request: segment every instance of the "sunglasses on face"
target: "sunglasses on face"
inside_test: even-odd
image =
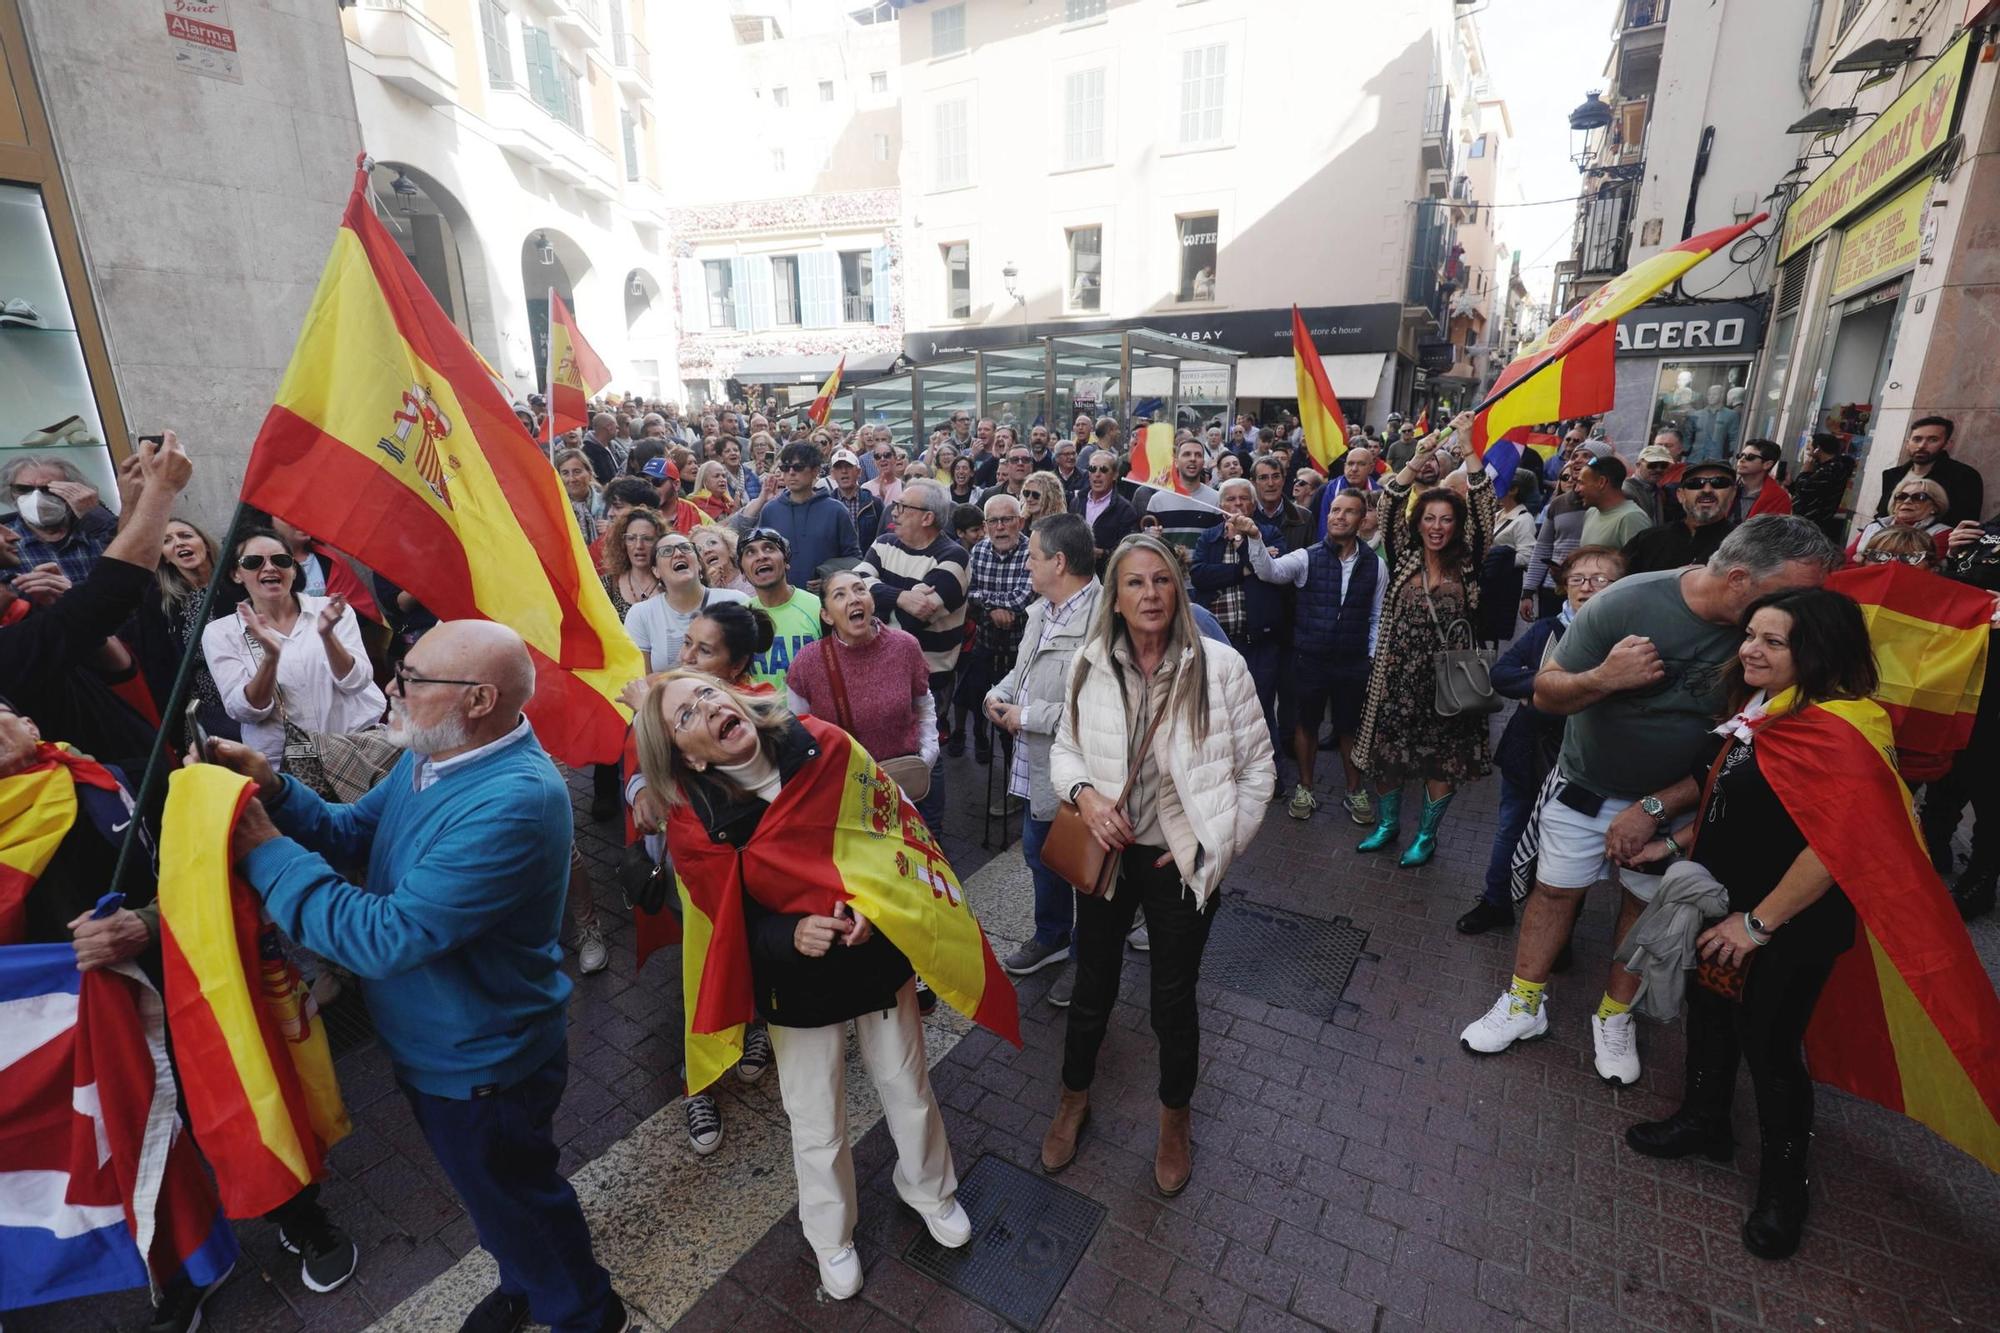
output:
[[[267,557],[261,554],[247,554],[239,557],[237,564],[240,569],[253,572],[262,569],[267,559],[274,568],[287,570],[295,568],[297,561],[290,555],[281,553]]]
[[[1684,491],[1706,490],[1721,491],[1732,489],[1735,483],[1731,479],[1720,477],[1708,476],[1704,477],[1685,478],[1679,482],[1679,488]]]
[[[1738,461],[1752,461],[1769,465],[1773,461],[1754,450],[1745,450],[1737,455]]]
[[[798,462],[789,462],[780,465],[780,472],[787,474],[798,472],[809,472],[813,470],[809,465]]]
[[[894,457],[893,453],[887,452],[879,452],[872,454],[873,459],[879,463],[885,463],[891,461]]]
[[[1929,504],[1933,502],[1931,497],[1926,494],[1917,492],[1899,493],[1894,496],[1894,502],[1899,503],[1908,502]]]
[[[1035,499],[1039,501],[1047,498],[1046,493],[1038,489],[1024,489],[1023,494],[1025,498]]]

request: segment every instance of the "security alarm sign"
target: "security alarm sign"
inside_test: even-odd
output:
[[[242,83],[242,76],[235,32],[231,24],[225,0],[163,0],[166,26],[176,65],[183,69],[209,77]]]

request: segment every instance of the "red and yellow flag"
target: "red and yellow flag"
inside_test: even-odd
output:
[[[1814,1011],[1805,1042],[1812,1076],[1916,1119],[1988,1166],[2000,1171],[2000,1004],[1947,890],[1928,860],[1906,788],[1894,769],[1891,719],[1872,701],[1829,701],[1795,710],[1795,694],[1780,694],[1754,732],[1761,771],[1835,882],[1853,903],[1861,926],[1855,945],[1839,958]]]
[[[1873,699],[1886,711],[1893,728],[1901,777],[1910,784],[1942,778],[1957,752],[1969,743],[1982,689],[1990,640],[1991,594],[1923,569],[1897,563],[1856,567],[1835,573],[1824,585],[1856,601],[1867,623],[1878,669],[1879,687]]]
[[[544,746],[567,764],[616,761],[627,718],[615,695],[645,667],[604,591],[557,478],[481,362],[373,214],[363,171],[357,181],[293,357],[249,460],[241,498],[331,542],[389,579],[443,619],[486,618],[509,626],[525,638],[537,669],[537,692],[527,711]]]
[[[28,895],[75,822],[79,808],[75,782],[80,780],[115,791],[119,783],[106,769],[67,746],[41,742],[29,767],[0,781],[0,946],[22,943],[26,937],[26,907]]]
[[[1479,451],[1517,427],[1605,411],[1613,405],[1615,394],[1613,365],[1616,320],[1659,292],[1693,267],[1769,217],[1762,213],[1744,223],[1703,233],[1632,265],[1552,322],[1541,337],[1526,345],[1501,373],[1492,390],[1476,410],[1472,447]]]
[[[1428,418],[1428,407],[1426,406],[1420,413],[1414,425],[1415,434],[1420,439],[1429,434],[1430,428]]]
[[[1190,493],[1175,467],[1175,429],[1170,423],[1151,422],[1141,430],[1131,449],[1128,472],[1125,480],[1169,490],[1182,495]]]
[[[817,395],[807,409],[806,416],[811,425],[816,428],[824,424],[829,416],[844,373],[845,358],[843,354],[833,371],[822,385]]]
[[[1348,427],[1337,398],[1330,385],[1324,365],[1310,336],[1299,308],[1295,304],[1292,311],[1292,335],[1295,383],[1301,427],[1308,455],[1314,467],[1323,475],[1329,475],[1349,448]]]
[[[612,375],[582,335],[573,316],[554,287],[550,287],[548,298],[548,378],[551,439],[569,430],[589,425],[588,400],[611,383]]]
[[[809,717],[799,719],[822,751],[790,780],[762,816],[757,836],[740,848],[714,842],[690,808],[680,805],[669,820],[667,835],[683,903],[683,971],[688,1090],[699,1092],[740,1058],[744,1025],[755,1016],[749,949],[741,901],[746,869],[760,905],[781,913],[829,914],[837,903],[847,903],[901,951],[939,997],[972,1019],[1019,1046],[1018,999],[982,931],[944,854],[909,800],[858,743],[834,725]],[[766,896],[775,886],[785,887],[782,899]]]
[[[215,1174],[226,1213],[233,1218],[255,1218],[280,1205],[323,1174],[324,1153],[351,1129],[337,1084],[325,1031],[299,974],[285,956],[275,927],[263,915],[257,895],[232,870],[229,851],[232,828],[254,791],[250,779],[214,765],[198,764],[172,773],[162,822],[159,898],[166,1009],[190,1121]]]

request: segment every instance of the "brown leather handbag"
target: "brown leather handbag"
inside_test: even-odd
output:
[[[1751,954],[1727,963],[1708,957],[1700,957],[1694,970],[1696,983],[1724,999],[1734,1002],[1742,1001],[1749,970],[1755,956]],[[1735,743],[1733,739],[1728,739],[1722,746],[1706,779],[1697,809],[1698,814],[1685,855],[1691,855],[1703,824],[1715,786]]]
[[[1109,888],[1116,872],[1117,860],[1095,838],[1079,808],[1069,800],[1062,800],[1039,853],[1044,866],[1068,882],[1079,892],[1089,896],[1099,896]],[[1122,811],[1155,734],[1171,704],[1170,699],[1154,717],[1135,754],[1134,761],[1115,806]]]

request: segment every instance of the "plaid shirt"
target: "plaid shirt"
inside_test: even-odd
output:
[[[1241,582],[1228,585],[1215,591],[1208,607],[1232,645],[1242,646],[1247,632],[1247,614]],[[1222,542],[1222,562],[1226,565],[1237,565],[1243,562],[1243,539],[1225,537]]]
[[[68,536],[59,543],[52,544],[35,535],[18,514],[5,520],[7,526],[20,535],[18,572],[24,572],[44,563],[56,563],[72,584],[82,584],[116,533],[117,519],[100,504],[73,522]]]
[[[1011,663],[1019,648],[1024,626],[1024,610],[1033,597],[1026,563],[1027,543],[1025,539],[1018,542],[1010,553],[1002,555],[994,548],[990,539],[982,539],[971,549],[969,599],[978,611],[979,647],[994,654],[997,660]],[[990,612],[1001,609],[1010,611],[1013,623],[1004,629],[993,624]]]

